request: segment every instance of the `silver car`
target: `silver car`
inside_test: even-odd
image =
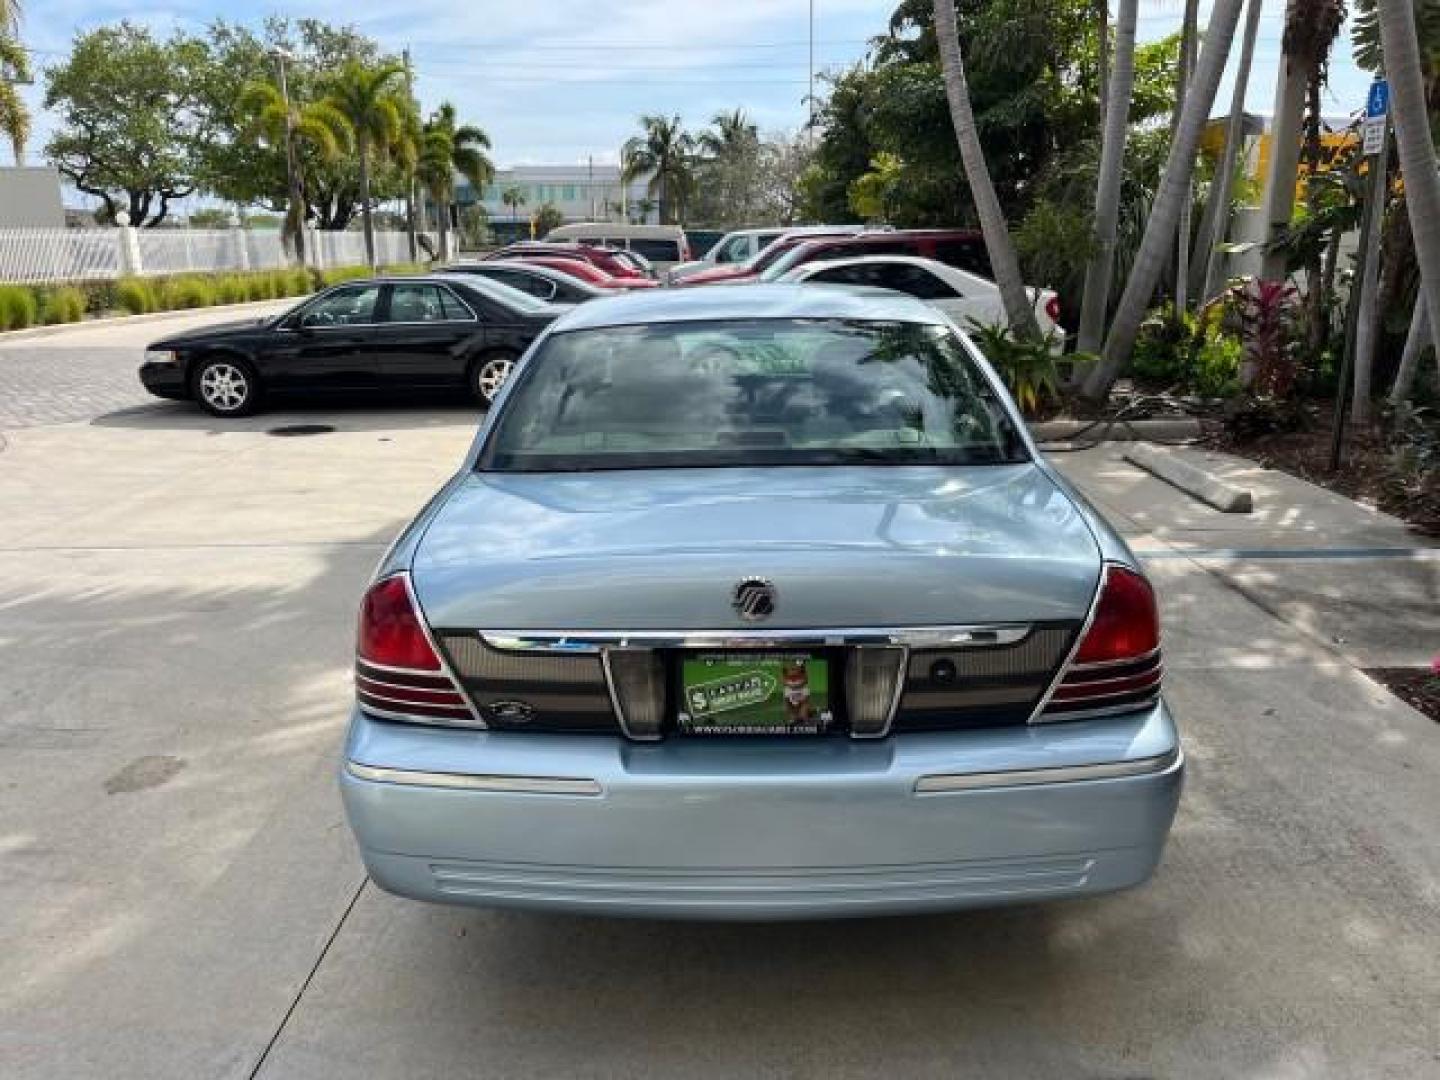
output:
[[[1144,882],[1158,864],[1182,788],[1182,746],[1162,698],[1159,630],[1153,591],[1126,545],[1038,454],[993,370],[942,313],[906,296],[874,290],[765,285],[739,290],[686,290],[595,301],[569,312],[535,342],[487,416],[463,465],[393,545],[361,604],[355,702],[340,776],[345,806],[371,877],[383,888],[418,900],[633,916],[776,919],[934,911],[1107,892]]]

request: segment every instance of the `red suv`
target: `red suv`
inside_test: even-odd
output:
[[[523,241],[504,247],[483,257],[487,259],[525,259],[531,257],[544,257],[577,260],[591,264],[614,278],[645,278],[643,272],[613,249],[575,243],[551,243],[532,241]]]

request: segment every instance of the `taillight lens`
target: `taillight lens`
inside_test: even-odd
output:
[[[1058,296],[1052,294],[1047,298],[1045,306],[1045,312],[1048,318],[1053,322],[1058,323],[1061,315],[1061,306]]]
[[[410,598],[408,585],[404,576],[398,575],[381,580],[370,589],[362,603],[359,626],[357,652],[360,658],[383,666],[435,671],[441,668],[440,661],[423,630]]]
[[[1094,615],[1073,658],[1042,711],[1040,719],[1060,719],[1128,711],[1151,703],[1159,694],[1162,676],[1158,612],[1153,591],[1144,577],[1127,567],[1111,564],[1106,566]]]
[[[476,723],[475,715],[459,689],[447,675],[416,610],[407,578],[402,574],[385,578],[373,585],[362,601],[357,636],[356,681],[357,700],[368,711],[396,718],[435,723]]]

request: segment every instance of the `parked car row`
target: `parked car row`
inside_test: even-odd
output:
[[[462,387],[487,406],[519,357],[543,328],[574,305],[661,286],[661,275],[674,287],[686,289],[785,282],[887,289],[921,299],[959,324],[1004,324],[1006,315],[980,234],[962,229],[879,230],[850,225],[737,230],[722,237],[700,260],[690,260],[686,235],[676,227],[597,224],[561,226],[541,241],[518,241],[476,260],[456,262],[424,277],[386,278],[344,283],[307,300],[275,319],[209,328],[156,342],[139,373],[145,386],[158,396],[194,400],[213,415],[240,416],[253,412],[265,398],[317,390],[376,391]],[[1058,297],[1050,290],[1030,289],[1041,329],[1060,347],[1064,339]]]

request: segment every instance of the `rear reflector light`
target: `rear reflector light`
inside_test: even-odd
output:
[[[883,736],[887,733],[895,711],[904,673],[907,649],[892,647],[858,647],[852,650],[846,666],[846,701],[848,706],[851,735],[859,738]]]
[[[1150,704],[1159,694],[1162,677],[1159,622],[1153,590],[1143,576],[1128,568],[1112,564],[1106,566],[1094,614],[1072,659],[1042,709],[1039,719],[1061,719],[1124,712]]]
[[[1045,312],[1048,318],[1053,322],[1058,322],[1061,314],[1061,308],[1058,296],[1052,295],[1047,298],[1045,306]]]
[[[407,578],[402,574],[386,578],[373,585],[362,602],[358,628],[355,682],[357,701],[368,711],[389,717],[433,723],[479,724],[467,700],[446,672],[417,611]]]

